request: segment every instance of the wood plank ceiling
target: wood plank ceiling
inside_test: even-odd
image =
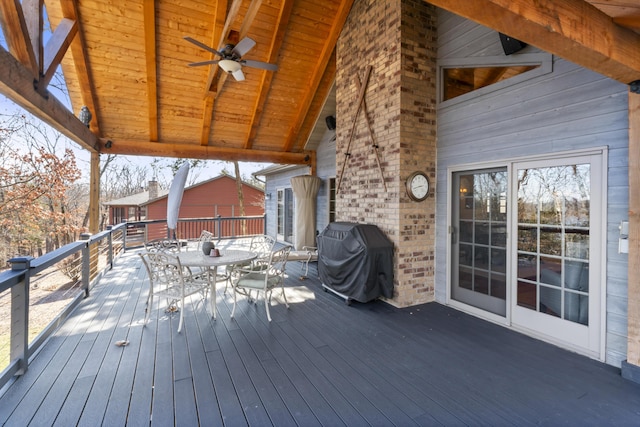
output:
[[[169,0],[151,1],[53,0],[45,2],[49,20],[54,30],[66,19],[79,21],[79,36],[74,41],[70,54],[63,59],[62,66],[75,113],[85,104],[94,113],[91,128],[100,138],[101,151],[112,153],[288,163],[307,163],[313,154],[305,150],[306,141],[319,117],[335,77],[335,44],[353,1],[265,0],[240,1]],[[236,44],[245,37],[251,37],[257,44],[242,58],[278,64],[276,72],[243,66],[244,81],[237,81],[215,65],[188,67],[189,63],[220,58],[185,40],[186,35],[220,51],[229,43]],[[111,140],[109,149],[103,146]]]
[[[335,45],[354,0],[219,0],[45,0],[46,14],[41,11],[40,0],[0,0],[0,20],[10,52],[0,49],[0,91],[48,122],[89,150],[121,154],[305,164],[313,162],[313,145],[308,141],[316,126],[324,126],[325,100],[330,96],[336,73]],[[640,79],[640,3],[633,0],[427,0],[434,4],[625,83]],[[214,65],[188,67],[188,63],[216,59],[211,53],[183,39],[187,35],[217,50],[250,36],[257,44],[242,58],[278,64],[277,72],[244,67],[245,81],[236,81]],[[47,95],[47,86],[57,65],[62,65],[74,114],[68,113],[60,102]],[[94,113],[89,132],[74,117],[84,104]],[[45,17],[54,31],[50,40],[41,40]]]

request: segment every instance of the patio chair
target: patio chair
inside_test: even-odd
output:
[[[188,269],[182,266],[178,257],[161,251],[157,252],[149,252],[138,254],[141,256],[149,277],[149,293],[147,301],[145,320],[144,325],[148,322],[149,317],[153,304],[153,297],[166,298],[168,307],[180,302],[180,316],[178,332],[181,332],[183,323],[185,298],[191,295],[199,293],[205,301],[210,287],[208,273],[196,275],[192,274]]]
[[[246,270],[249,268],[255,271],[257,271],[265,269],[270,255],[275,245],[276,241],[273,237],[266,235],[258,235],[260,236],[255,236],[250,240],[249,251],[257,254],[257,257],[249,263],[243,264],[238,264],[229,266],[227,271],[229,275],[230,281],[232,281],[238,277],[239,271],[241,269]],[[225,285],[225,294],[227,289]]]
[[[285,246],[280,249],[271,252],[262,270],[256,270],[250,265],[244,268],[237,268],[237,278],[233,281],[234,299],[234,304],[230,318],[234,318],[238,294],[247,295],[251,302],[251,291],[256,291],[263,294],[268,322],[271,322],[269,307],[273,289],[280,286],[282,290],[282,294],[287,308],[289,307],[284,289],[285,272],[286,264],[291,248],[290,246]]]
[[[144,243],[145,249],[148,252],[163,252],[176,253],[180,251],[182,244],[180,241],[172,239],[155,239]]]
[[[318,260],[318,248],[310,246],[303,246],[301,251],[297,251],[291,250],[289,257],[289,261],[301,261],[305,267],[305,273],[300,278],[300,280],[304,280],[308,277],[309,263],[313,262]]]

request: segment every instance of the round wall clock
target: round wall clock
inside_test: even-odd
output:
[[[429,182],[428,178],[426,174],[420,171],[416,171],[409,175],[406,181],[406,188],[408,195],[412,200],[417,201],[422,201],[426,199],[429,193]]]

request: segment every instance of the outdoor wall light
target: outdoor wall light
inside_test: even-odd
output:
[[[92,114],[90,111],[87,106],[82,106],[78,117],[81,122],[86,126],[89,127],[92,118]]]
[[[113,143],[112,140],[107,140],[105,144],[105,148],[109,149],[111,148]]]
[[[271,193],[265,193],[265,200],[271,200]]]

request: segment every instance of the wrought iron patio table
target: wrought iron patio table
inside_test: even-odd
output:
[[[220,256],[215,257],[206,255],[200,250],[188,250],[188,251],[177,253],[182,265],[188,267],[197,267],[204,268],[209,270],[209,280],[211,295],[211,303],[212,317],[216,320],[216,289],[217,267],[222,266],[247,263],[257,257],[256,253],[244,250],[219,250]]]

